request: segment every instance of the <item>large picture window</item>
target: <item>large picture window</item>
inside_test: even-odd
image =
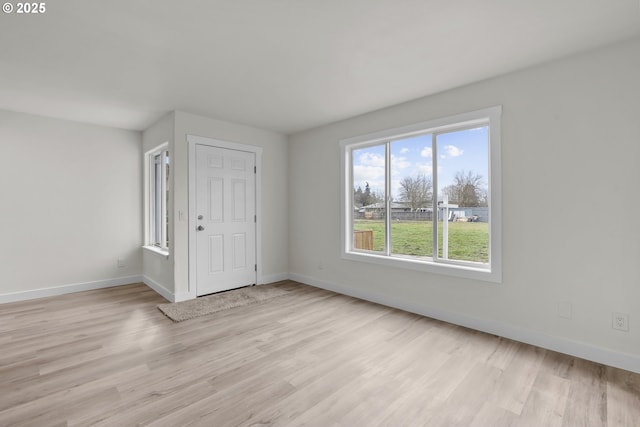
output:
[[[343,179],[342,230],[343,258],[391,265],[497,282],[501,281],[500,262],[500,125],[501,106],[348,139],[341,141]]]

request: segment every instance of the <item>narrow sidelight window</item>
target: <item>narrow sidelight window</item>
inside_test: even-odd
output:
[[[147,245],[156,247],[168,250],[169,244],[168,235],[169,203],[169,185],[170,163],[169,151],[166,144],[164,144],[148,154],[149,170],[149,188],[148,192],[149,196],[149,216],[148,220],[149,228]]]

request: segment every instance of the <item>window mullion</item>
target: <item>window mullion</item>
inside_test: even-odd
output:
[[[148,188],[149,194],[149,201],[148,205],[149,211],[149,225],[148,230],[149,234],[149,238],[147,243],[153,245],[155,237],[155,225],[156,221],[155,214],[155,181],[156,177],[155,157],[151,154],[148,159],[149,171],[149,184]]]
[[[431,147],[432,151],[432,191],[433,195],[432,208],[433,215],[432,216],[432,232],[433,260],[438,261],[438,219],[439,215],[438,204],[438,179],[437,150],[436,135],[435,131],[432,135]]]
[[[155,170],[154,179],[154,239],[154,243],[161,247],[162,247],[162,205],[163,207],[162,198],[162,155],[160,154],[154,156],[154,166]]]
[[[166,164],[168,155],[167,151],[163,150],[161,156],[161,183],[160,187],[161,203],[161,231],[160,229],[161,236],[161,240],[160,245],[163,249],[167,247],[167,231],[166,227],[167,221],[167,202],[166,195],[167,175]]]
[[[385,225],[386,231],[385,236],[385,254],[389,257],[391,254],[392,245],[391,240],[392,239],[391,232],[391,152],[390,141],[385,142]]]
[[[355,225],[353,208],[356,204],[355,196],[353,188],[354,188],[354,180],[353,176],[354,172],[353,157],[353,148],[349,148],[344,151],[345,161],[345,165],[348,171],[346,174],[345,178],[348,182],[347,185],[347,189],[343,190],[349,195],[346,197],[347,201],[344,213],[346,217],[345,219],[346,225],[345,245],[347,251],[353,251],[355,248],[354,235]]]

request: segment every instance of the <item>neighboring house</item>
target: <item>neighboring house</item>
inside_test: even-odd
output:
[[[408,202],[392,202],[391,206],[392,210],[392,218],[400,220],[432,220],[432,208],[428,207],[422,207],[414,210],[409,206]],[[451,210],[456,216],[456,218],[462,218],[466,221],[470,218],[474,218],[474,221],[481,222],[488,222],[488,207],[459,207]],[[381,219],[385,217],[385,208],[384,203],[380,202],[361,207],[354,207],[354,218],[359,219]]]
[[[384,203],[380,202],[364,206],[358,209],[358,213],[360,218],[372,219],[384,218],[386,209]],[[404,212],[411,212],[411,208],[407,202],[391,202],[391,208],[392,214]]]

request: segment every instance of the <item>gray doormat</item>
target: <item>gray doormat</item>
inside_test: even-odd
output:
[[[290,292],[274,284],[269,285],[264,285],[252,286],[218,293],[182,302],[162,304],[158,305],[158,309],[175,322],[178,322],[194,318],[237,307],[246,306],[287,294]]]

